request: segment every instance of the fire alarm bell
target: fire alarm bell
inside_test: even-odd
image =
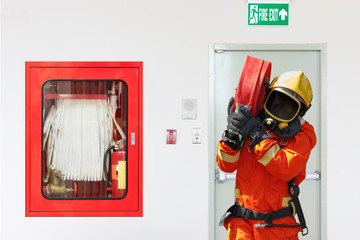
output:
[[[173,129],[168,129],[167,132],[167,144],[176,144],[177,132],[177,130]]]

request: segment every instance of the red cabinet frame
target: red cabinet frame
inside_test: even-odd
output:
[[[142,143],[143,139],[142,134],[142,126],[143,122],[142,117],[142,76],[143,70],[142,62],[26,62],[26,216],[142,216],[143,212],[143,182]],[[127,195],[122,199],[88,199],[84,200],[78,199],[48,199],[43,196],[41,190],[41,183],[42,179],[41,175],[42,129],[42,84],[46,81],[51,79],[92,80],[120,79],[126,83],[128,87],[128,134],[127,139],[131,139],[131,134],[135,134],[135,144],[128,144],[128,175]]]

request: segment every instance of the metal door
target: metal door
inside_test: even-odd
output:
[[[223,240],[227,238],[227,233],[224,227],[218,227],[218,221],[227,208],[233,204],[234,196],[235,174],[224,173],[218,169],[215,159],[216,153],[216,147],[226,126],[226,108],[230,97],[235,95],[235,87],[238,82],[246,56],[248,55],[266,60],[272,63],[271,79],[283,72],[293,70],[303,70],[311,82],[314,94],[312,106],[305,116],[305,120],[309,122],[314,126],[317,137],[317,145],[312,151],[310,158],[307,165],[307,178],[300,186],[301,190],[300,199],[308,226],[309,232],[306,239],[319,239],[325,235],[324,227],[325,222],[321,218],[325,213],[325,208],[326,204],[325,193],[321,191],[324,184],[325,168],[323,151],[325,122],[321,117],[321,112],[324,111],[324,102],[320,100],[324,98],[321,83],[324,77],[324,45],[312,45],[210,45],[210,110],[209,147],[210,165],[210,239]]]

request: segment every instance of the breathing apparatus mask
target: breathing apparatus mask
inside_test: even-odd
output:
[[[292,121],[298,116],[302,117],[311,106],[312,94],[311,84],[302,71],[290,71],[282,74],[275,78],[268,88],[264,104],[265,115],[262,122],[263,127],[269,130],[273,130],[276,126],[281,130],[287,128]]]

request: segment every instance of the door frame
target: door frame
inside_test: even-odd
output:
[[[327,43],[315,43],[313,44],[209,44],[209,127],[208,131],[209,137],[208,145],[209,153],[209,240],[214,240],[215,236],[215,229],[219,220],[215,218],[215,167],[214,163],[216,155],[216,144],[219,139],[215,139],[215,111],[215,55],[217,53],[228,51],[318,51],[320,58],[320,80],[319,84],[320,92],[320,133],[318,137],[321,139],[319,147],[320,149],[320,171],[321,175],[320,188],[320,239],[327,239],[327,116],[327,97],[326,93],[327,65]]]

